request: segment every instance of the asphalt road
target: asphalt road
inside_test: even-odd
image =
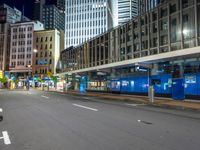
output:
[[[0,110],[2,108],[3,120],[0,124],[0,150],[189,150],[200,150],[200,113],[198,112],[167,109],[127,103],[102,100],[97,98],[79,96],[73,96],[56,93],[52,93],[30,90],[32,91],[0,91]]]

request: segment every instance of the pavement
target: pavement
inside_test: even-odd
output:
[[[0,124],[0,150],[148,150],[199,150],[200,144],[199,140],[200,136],[199,128],[200,124],[200,114],[198,111],[186,110],[168,109],[159,107],[155,107],[145,104],[123,101],[108,100],[103,98],[78,95],[72,95],[63,93],[47,92],[35,90],[25,91],[8,91],[4,90],[0,92],[0,106],[4,119]]]
[[[119,101],[123,101],[139,103],[151,105],[153,106],[178,109],[188,109],[193,110],[200,111],[200,100],[189,100],[179,101],[173,100],[169,98],[155,97],[154,101],[153,103],[148,100],[150,99],[146,96],[131,95],[125,94],[119,94],[105,93],[93,92],[89,92],[81,93],[77,91],[69,91],[65,92],[61,91],[58,91],[54,89],[50,89],[51,92],[57,92],[69,94],[74,95],[89,96],[93,97],[97,97],[109,100]]]

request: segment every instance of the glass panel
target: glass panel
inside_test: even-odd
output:
[[[175,42],[182,40],[181,39],[180,24],[179,14],[172,16],[171,17],[170,22],[171,30],[171,34],[170,32],[171,37],[171,41],[172,43]]]
[[[194,25],[195,23],[193,15],[194,17],[194,8],[189,8],[191,9],[187,9],[186,11],[183,11],[182,21],[183,23],[183,32],[182,30],[183,34],[183,38],[186,40],[187,39],[194,38],[195,29]]]

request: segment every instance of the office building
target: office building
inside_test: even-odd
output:
[[[38,31],[34,32],[34,45],[33,64],[33,75],[36,76],[45,76],[47,72],[51,72],[54,74],[56,74],[58,66],[59,66],[60,50],[64,48],[64,33],[59,31],[56,29],[54,30],[46,30]]]
[[[8,71],[9,67],[9,56],[10,50],[9,52],[10,48],[10,27],[9,23],[0,23],[0,70],[4,71]]]
[[[138,5],[139,9],[138,7],[138,13],[143,14],[141,13],[145,13],[150,10],[156,7],[160,4],[162,4],[168,1],[169,0],[138,0]]]
[[[12,24],[11,25],[11,32],[10,51],[10,59],[9,68],[10,72],[16,75],[16,77],[22,77],[22,78],[28,75],[31,75],[32,69],[32,63],[33,43],[33,32],[39,30],[43,30],[44,28],[42,24],[43,23],[30,21],[28,22],[20,22]]]
[[[13,8],[5,4],[1,4],[0,7],[0,70],[7,71],[8,71],[9,67],[9,63],[10,43],[10,24],[13,23],[18,22],[16,21],[21,21],[22,13],[18,10],[15,8]]]
[[[65,11],[65,5],[66,1],[65,3],[66,0],[57,0],[56,3],[56,5],[60,11],[64,13]]]
[[[66,6],[65,31],[65,47],[75,46],[86,41],[87,40],[92,38],[100,34],[101,34],[111,28],[113,25],[112,13],[111,8],[111,1],[109,0],[86,0],[82,1],[78,0],[67,0],[66,2]]]
[[[21,21],[22,17],[22,15],[21,11],[17,10],[19,9],[13,8],[5,4],[1,4],[0,7],[0,23],[14,23],[18,21]]]
[[[117,0],[116,2],[118,3],[118,7],[117,5],[118,11],[118,25],[124,24],[125,23],[130,20],[134,17],[138,15],[138,0]]]
[[[54,29],[63,30],[64,32],[65,28],[65,17],[64,13],[63,13],[60,11],[59,10],[55,5],[44,5],[43,8],[43,17],[42,22],[44,23],[45,27],[45,29]]]
[[[43,21],[42,14],[43,16],[43,7],[45,4],[45,0],[35,0],[34,6],[33,19],[33,20],[37,20],[41,22]]]
[[[81,87],[86,87],[87,90],[112,92],[147,95],[149,86],[154,86],[156,96],[164,96],[171,97],[175,99],[179,99],[200,97],[200,42],[200,31],[199,27],[200,23],[200,1],[192,0],[186,0],[182,1],[176,0],[168,0],[163,3],[160,3],[156,8],[141,14],[127,23],[79,45],[71,49],[67,49],[62,53],[69,61],[63,61],[65,67],[60,75],[64,77],[69,76],[75,78],[69,82],[74,82]],[[76,76],[81,76],[81,80],[76,80]]]

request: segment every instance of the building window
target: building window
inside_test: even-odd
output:
[[[44,60],[44,65],[48,64],[47,63],[47,59]]]
[[[170,7],[170,14],[174,13],[175,11],[176,13],[176,4],[171,4]]]
[[[43,63],[42,59],[40,59],[40,65],[44,64]]]

